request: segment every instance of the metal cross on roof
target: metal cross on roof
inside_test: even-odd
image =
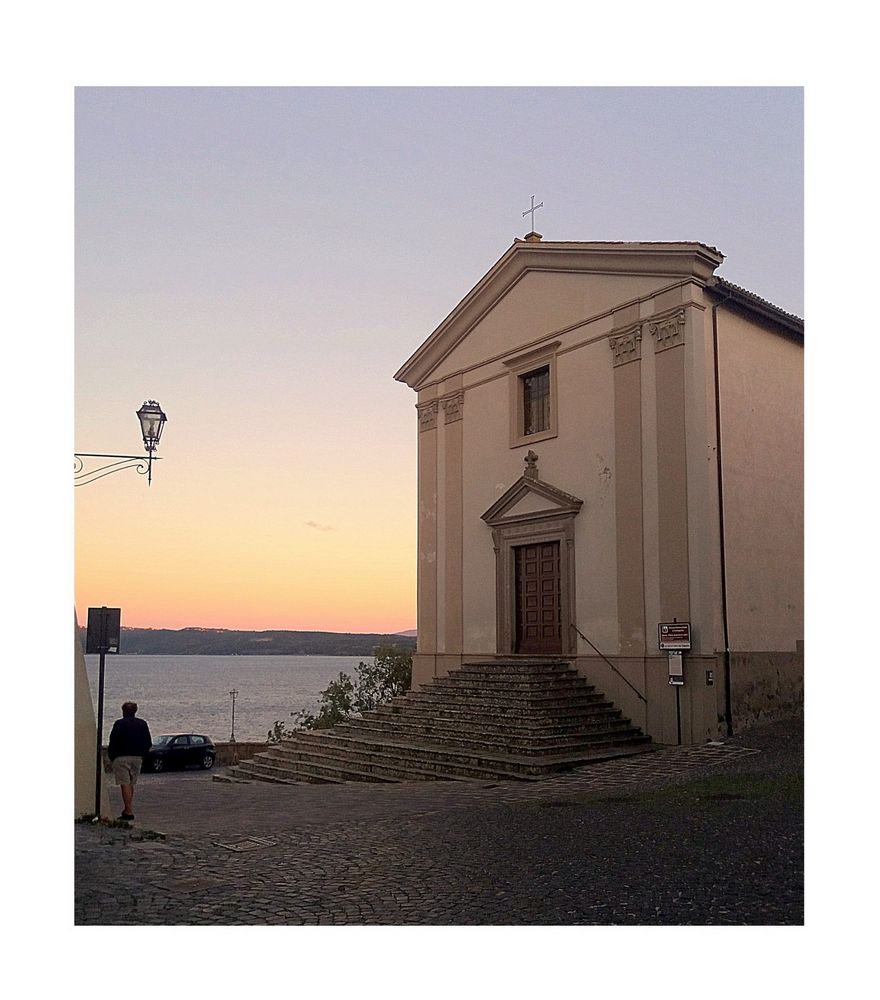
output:
[[[531,208],[523,212],[521,216],[531,215],[531,230],[534,231],[534,214],[539,208],[543,207],[543,200],[537,207],[534,203],[534,194],[531,197]]]

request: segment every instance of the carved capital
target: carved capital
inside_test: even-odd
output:
[[[449,396],[444,398],[441,402],[445,415],[445,423],[449,424],[463,419],[463,412],[464,392],[460,390]]]
[[[614,367],[641,359],[641,343],[642,335],[640,326],[621,334],[609,337],[609,345],[612,351]]]
[[[650,324],[650,331],[655,340],[655,353],[683,344],[684,340],[685,314],[683,309]]]
[[[433,400],[428,402],[416,405],[418,416],[420,433],[434,429],[436,425],[439,408],[439,404],[437,400]]]

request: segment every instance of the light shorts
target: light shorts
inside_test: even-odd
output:
[[[142,760],[141,756],[120,756],[112,761],[112,767],[116,785],[135,785],[139,774],[141,770]]]

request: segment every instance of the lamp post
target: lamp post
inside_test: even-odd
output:
[[[232,708],[231,731],[230,742],[235,743],[234,727],[235,711],[235,700],[238,693],[237,689],[232,689],[229,693],[232,699]]]
[[[74,453],[74,486],[81,486],[127,468],[133,468],[140,474],[146,474],[150,486],[152,465],[155,455],[167,417],[156,400],[146,400],[136,414],[139,419],[144,446],[148,457],[99,453]],[[108,464],[84,472],[84,459],[115,459]]]
[[[234,731],[235,709],[235,700],[238,692],[234,687],[229,693],[232,699],[232,710],[231,733],[230,739],[232,754],[232,761],[233,765],[237,765],[239,761]]]

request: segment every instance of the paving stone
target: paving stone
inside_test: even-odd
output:
[[[162,828],[166,840],[133,842],[135,833],[76,823],[75,918],[76,924],[310,924],[321,923],[450,925],[645,924],[797,924],[803,921],[803,804],[794,796],[738,795],[677,799],[675,791],[711,774],[795,780],[802,775],[801,727],[786,723],[714,747],[670,748],[642,758],[598,764],[531,785],[465,783],[398,786],[256,786],[215,783],[190,774],[146,776],[138,787],[138,813],[141,829]],[[225,845],[252,842],[255,848],[240,852],[213,845],[212,838]]]

